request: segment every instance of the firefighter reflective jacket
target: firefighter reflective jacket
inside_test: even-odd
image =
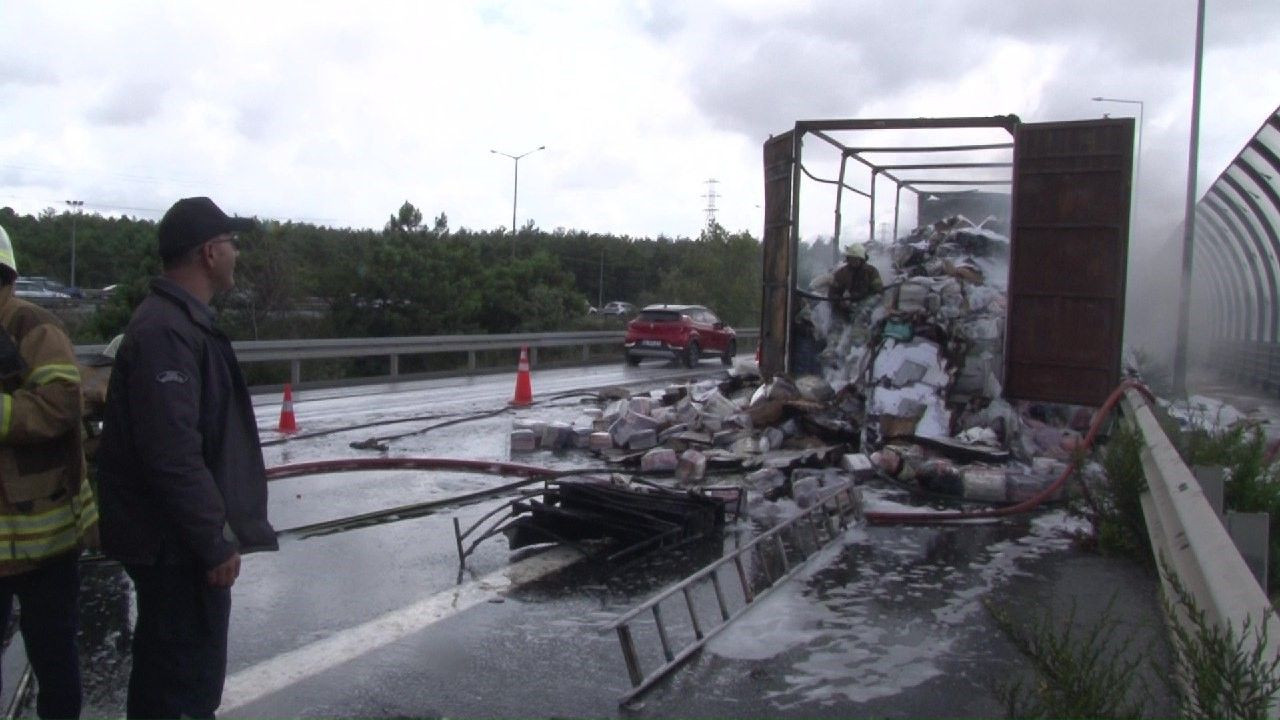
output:
[[[0,563],[0,576],[29,571],[42,561],[96,542],[97,507],[86,474],[82,448],[80,382],[72,346],[59,320],[46,310],[13,296],[13,285],[0,287],[0,327],[8,336],[0,338]]]

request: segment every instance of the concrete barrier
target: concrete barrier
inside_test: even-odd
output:
[[[1195,477],[1161,427],[1145,398],[1133,390],[1128,390],[1123,405],[1127,417],[1141,434],[1144,443],[1142,462],[1148,486],[1141,499],[1153,550],[1162,561],[1161,578],[1166,597],[1173,598],[1168,572],[1172,572],[1191,595],[1196,605],[1218,629],[1232,629],[1238,639],[1247,627],[1250,638],[1265,628],[1266,638],[1265,657],[1268,661],[1280,656],[1280,621],[1263,588],[1259,585]],[[1277,717],[1275,704],[1268,716]]]

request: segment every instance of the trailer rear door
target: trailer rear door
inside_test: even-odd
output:
[[[763,377],[768,378],[787,370],[791,291],[793,285],[795,258],[794,215],[794,194],[796,190],[794,131],[788,131],[772,138],[764,144],[763,156],[765,172],[765,225],[763,235],[763,279],[762,320],[760,336],[760,366]]]
[[[1015,137],[1005,395],[1010,398],[1099,406],[1120,381],[1130,210],[1134,121],[1128,118],[1018,125]]]

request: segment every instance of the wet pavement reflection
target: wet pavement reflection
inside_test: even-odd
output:
[[[1160,634],[1154,577],[1148,569],[1083,553],[1071,541],[1076,521],[1055,509],[1020,521],[939,528],[852,526],[795,578],[759,603],[685,666],[627,708],[616,703],[629,686],[616,635],[600,629],[620,614],[752,538],[761,528],[746,520],[731,526],[723,537],[611,567],[584,562],[448,612],[420,629],[380,638],[374,652],[352,651],[336,664],[298,674],[297,681],[234,708],[235,717],[365,716],[392,717],[850,717],[972,717],[1004,714],[990,689],[993,680],[1009,677],[1025,665],[990,621],[984,602],[1019,613],[1060,612],[1074,602],[1097,609],[1110,598],[1126,625],[1149,639]],[[479,546],[459,587],[452,517],[465,526],[506,500],[499,498],[412,519],[282,544],[281,552],[248,556],[234,595],[229,675],[242,674],[291,652],[306,658],[326,641],[433,597],[448,607],[450,594],[478,586],[531,553],[510,554],[500,538]],[[272,484],[272,519],[281,528],[501,485],[508,478],[457,473],[400,473],[311,476]],[[87,565],[83,570],[81,650],[85,676],[85,717],[118,717],[123,715],[132,611],[129,580],[116,565]],[[508,460],[507,437],[520,412],[426,434],[392,446],[390,454]],[[268,449],[268,463],[362,455],[348,446],[351,436],[337,435]],[[585,464],[580,453],[541,453],[521,461],[561,468]],[[864,487],[868,507],[893,508],[905,500],[899,490]],[[535,411],[540,419],[571,418],[579,411],[572,401]],[[672,617],[673,632],[688,633],[687,623]],[[709,610],[715,600],[703,594],[696,604]],[[369,420],[374,411],[347,420]]]
[[[633,716],[841,717],[994,716],[1003,712],[991,691],[992,683],[1015,672],[1023,664],[992,624],[983,602],[1031,614],[1115,590],[1119,611],[1137,632],[1159,634],[1153,579],[1144,569],[1082,553],[1072,547],[1070,519],[1056,510],[1027,522],[936,529],[852,527],[807,570],[763,600],[691,662],[631,706],[619,709],[616,699],[629,687],[615,636],[599,631],[608,621],[753,536],[759,530],[744,520],[721,540],[690,545],[663,556],[650,556],[617,569],[582,562],[451,617],[238,710],[236,716]],[[437,554],[430,565],[396,566],[376,552],[362,556],[350,577],[334,566],[326,576],[309,559],[249,568],[235,601],[231,671],[323,638],[340,628],[453,582],[447,553]],[[127,681],[131,603],[128,580],[117,566],[85,567],[82,641],[87,717],[121,715]],[[379,539],[368,536],[383,529],[355,531],[345,537],[382,548],[432,537],[428,545],[447,545],[439,532],[421,533],[416,520]],[[497,546],[480,564],[499,566],[510,558]],[[331,546],[315,554],[318,559],[347,551]]]

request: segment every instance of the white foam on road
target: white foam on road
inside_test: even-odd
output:
[[[271,694],[377,650],[462,611],[503,594],[511,589],[571,565],[583,556],[572,548],[556,547],[538,555],[522,560],[481,578],[459,585],[373,619],[241,670],[227,678],[218,715],[227,716]]]

